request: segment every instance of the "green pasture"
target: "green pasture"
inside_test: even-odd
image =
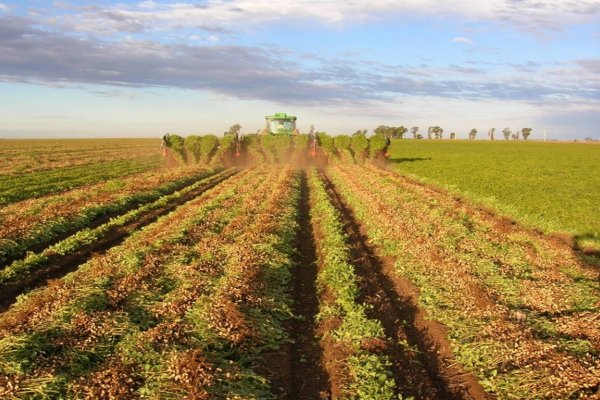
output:
[[[390,149],[391,168],[401,173],[423,182],[435,184],[496,210],[501,214],[514,218],[526,226],[540,228],[546,232],[558,232],[572,234],[580,246],[600,249],[600,145],[579,143],[538,142],[399,140],[393,140]]]

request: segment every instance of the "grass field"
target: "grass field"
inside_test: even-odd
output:
[[[547,232],[561,232],[573,235],[579,246],[600,249],[600,153],[600,146],[584,144],[570,143],[459,141],[429,141],[393,140],[390,150],[390,159],[394,170],[422,181],[444,187],[497,210],[502,214],[511,217],[528,226],[542,229]]]

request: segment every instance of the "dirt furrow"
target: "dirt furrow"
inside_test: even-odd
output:
[[[483,399],[487,396],[474,376],[466,372],[453,358],[448,339],[442,326],[434,321],[427,320],[425,313],[418,305],[418,293],[410,283],[395,273],[395,260],[389,257],[384,258],[377,255],[377,249],[369,244],[365,228],[361,225],[327,176],[323,174],[323,178],[333,203],[343,216],[346,233],[348,235],[361,290],[362,301],[371,307],[369,317],[379,319],[391,341],[385,350],[393,363],[393,370],[400,393],[405,397],[412,397],[420,399]]]
[[[299,208],[299,231],[297,241],[298,255],[297,266],[294,270],[293,291],[295,319],[291,322],[290,326],[294,342],[290,350],[290,378],[289,393],[281,398],[303,400],[326,399],[329,395],[329,378],[324,368],[322,350],[318,342],[315,322],[319,307],[319,300],[317,295],[316,280],[318,271],[316,249],[314,241],[314,235],[310,220],[310,208],[307,178],[306,174],[303,170],[301,177],[301,194]]]
[[[238,172],[234,170],[172,201],[164,207],[146,213],[136,220],[126,225],[118,227],[109,233],[102,239],[88,245],[74,253],[66,255],[56,254],[50,257],[45,266],[35,270],[26,279],[2,285],[0,295],[0,312],[4,311],[13,304],[18,296],[31,290],[46,285],[49,279],[58,279],[75,270],[82,264],[89,260],[93,255],[105,252],[109,249],[120,244],[133,232],[156,221],[160,217],[172,211],[176,208],[192,200],[208,190],[216,186],[237,173]]]

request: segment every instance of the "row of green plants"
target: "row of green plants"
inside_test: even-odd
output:
[[[450,341],[456,359],[477,376],[485,389],[503,398],[576,398],[590,395],[598,383],[597,370],[600,365],[599,350],[600,290],[597,271],[581,262],[574,253],[530,232],[515,228],[499,227],[499,221],[465,204],[458,203],[451,197],[373,168],[347,165],[340,165],[332,170],[333,180],[357,215],[367,226],[370,238],[385,256],[395,256],[397,272],[412,281],[420,291],[419,303],[431,317],[447,326]]]
[[[325,133],[317,133],[317,138],[319,146],[324,152],[335,159],[339,159],[344,162],[361,163],[368,159],[379,159],[386,156],[389,143],[387,139],[381,136],[377,135],[369,137],[362,133],[351,136],[345,135],[330,136]]]
[[[0,211],[0,219],[2,223],[0,230],[0,267],[10,260],[24,256],[31,248],[45,246],[65,234],[87,227],[100,218],[119,214],[135,206],[155,201],[161,197],[183,188],[218,171],[196,166],[196,167],[179,168],[132,175],[128,177],[110,180],[102,183],[39,199],[34,199],[14,204]]]
[[[0,175],[0,206],[6,205],[27,199],[40,197],[49,194],[62,192],[86,185],[100,182],[132,174],[155,169],[162,165],[162,161],[158,152],[156,156],[146,156],[138,158],[100,162],[94,164],[73,166],[24,174],[8,175]]]
[[[167,134],[163,139],[163,143],[181,163],[188,164],[201,164],[215,166],[222,166],[224,156],[234,151],[234,142],[237,140],[235,136],[227,135],[219,138],[214,135],[191,135],[184,137],[174,134]]]
[[[311,152],[310,143],[310,135],[306,134],[294,135],[265,135],[252,134],[239,137],[239,151],[255,163],[267,162],[272,163],[279,163],[298,162],[306,159]],[[233,135],[226,135],[219,139],[215,135],[200,136],[192,135],[184,138],[177,135],[169,135],[164,137],[166,145],[174,153],[179,160],[185,163],[202,163],[214,166],[223,164],[223,155],[228,153],[231,155],[236,151],[235,147],[238,137]],[[351,136],[343,135],[332,137],[325,133],[317,133],[318,152],[326,155],[333,159],[345,162],[363,162],[367,159],[378,159],[386,156],[389,140],[379,135],[368,138],[364,133]]]
[[[112,218],[107,222],[95,228],[85,228],[51,246],[39,252],[29,252],[25,258],[13,262],[0,271],[0,288],[7,283],[24,280],[38,269],[46,265],[56,255],[64,256],[77,253],[87,246],[105,238],[109,234],[137,220],[144,215],[150,212],[162,209],[170,203],[195,190],[219,180],[231,174],[231,169],[223,172],[211,175],[173,193],[165,195],[152,202],[144,204],[139,207],[124,214]]]
[[[196,350],[198,340],[192,333],[188,312],[202,294],[220,275],[220,262],[228,255],[220,250],[221,231],[241,213],[242,206],[249,196],[246,186],[251,183],[257,187],[257,192],[264,195],[272,186],[265,178],[275,178],[256,171],[240,173],[133,235],[122,244],[109,250],[106,255],[94,258],[64,278],[47,287],[25,295],[9,310],[0,316],[0,391],[5,397],[32,398],[136,398],[142,396],[160,398],[182,398],[186,388],[190,396],[203,389],[196,381],[190,386],[188,381],[202,374],[201,365],[204,359]],[[216,369],[205,379],[212,380],[217,373]]]
[[[335,327],[325,332],[322,341],[332,343],[337,350],[336,354],[338,366],[344,371],[345,376],[338,378],[342,383],[340,398],[353,399],[395,399],[395,384],[391,371],[391,364],[388,356],[369,348],[368,343],[376,341],[380,342],[387,340],[381,322],[367,317],[366,306],[359,301],[360,293],[349,248],[348,239],[344,232],[341,214],[332,203],[324,184],[314,169],[310,172],[309,180],[311,204],[311,221],[317,229],[319,239],[316,243],[320,268],[317,278],[318,289],[322,298],[318,318],[320,325],[331,326],[334,320]]]

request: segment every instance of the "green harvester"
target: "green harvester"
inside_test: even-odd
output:
[[[295,135],[299,134],[296,124],[297,116],[289,115],[285,113],[275,113],[274,115],[270,115],[266,116],[266,126],[262,132],[263,134],[282,135]]]

